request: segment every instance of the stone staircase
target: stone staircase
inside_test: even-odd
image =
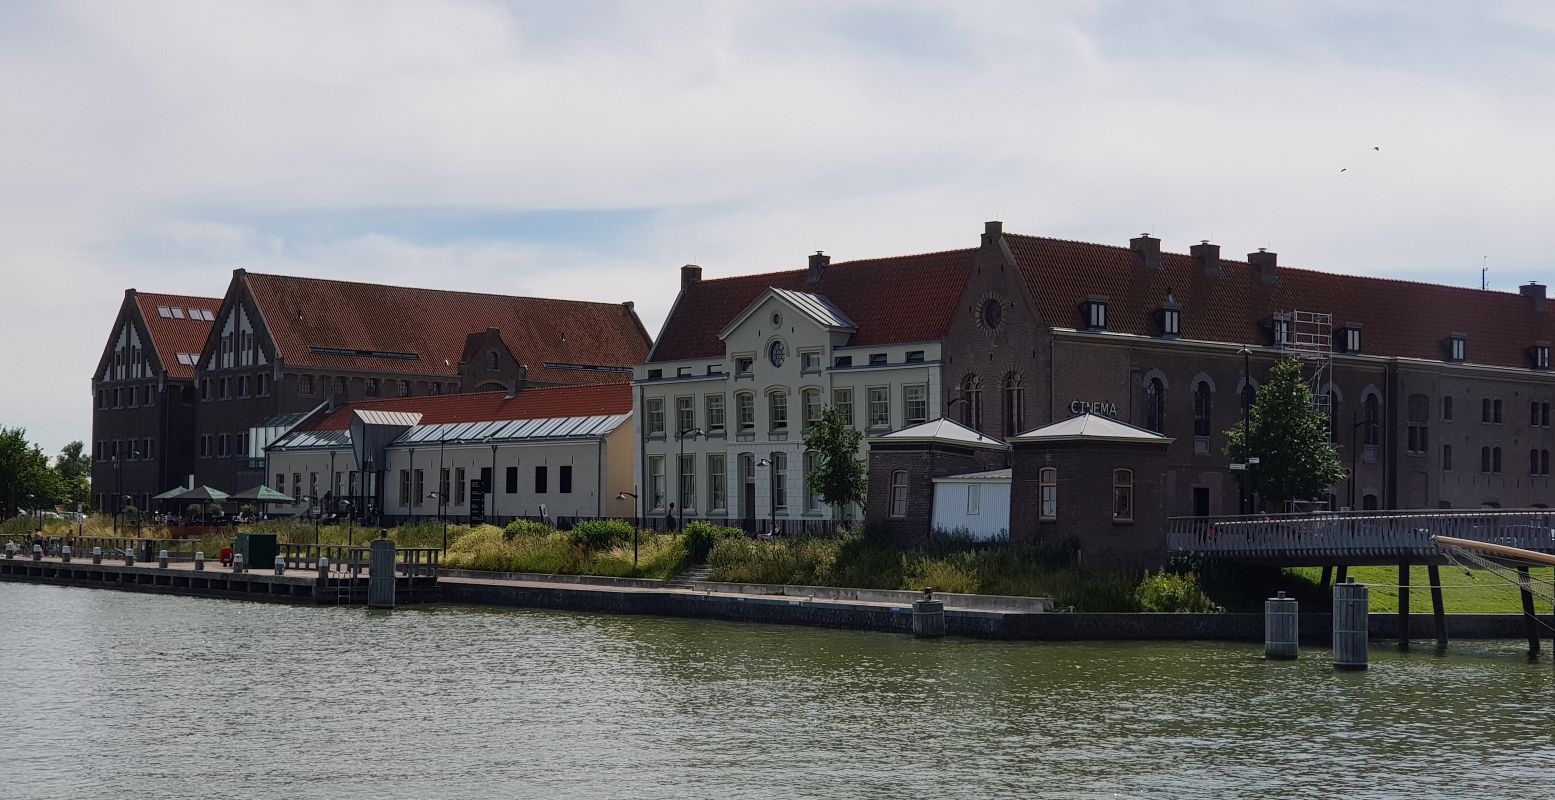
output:
[[[688,589],[692,588],[691,581],[708,581],[710,574],[710,568],[707,564],[691,565],[681,572],[668,579],[665,583],[665,588],[677,588]]]

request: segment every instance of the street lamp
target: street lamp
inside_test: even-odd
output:
[[[692,438],[703,434],[703,430],[698,427],[694,427],[679,431],[678,436],[680,447],[679,460],[676,465],[677,471],[677,482],[680,505],[675,529],[679,530],[683,528],[686,493],[686,487],[683,483],[684,475],[685,440],[688,436]]]
[[[767,467],[769,471],[769,500],[770,518],[768,534],[772,535],[775,531],[776,494],[775,471],[772,458],[764,457],[755,462],[755,467]]]
[[[949,417],[951,408],[959,403],[965,403],[967,406],[967,423],[970,428],[972,421],[970,418],[971,408],[971,400],[964,396],[958,396],[947,401],[945,409],[945,416]]]
[[[319,497],[315,495],[307,495],[302,498],[308,500],[310,512],[313,517],[315,524],[315,546],[320,545],[319,518],[321,509],[319,507]]]
[[[445,553],[448,548],[447,521],[444,512],[444,508],[445,498],[441,492],[433,492],[428,495],[438,499],[439,516],[442,521],[443,527],[443,543],[442,548]]]
[[[115,478],[115,507],[113,516],[114,522],[114,532],[117,536],[119,516],[123,509],[122,497],[122,459],[115,455],[113,459]],[[139,459],[140,452],[132,449],[127,454],[128,459]]]
[[[1250,358],[1251,352],[1250,348],[1244,345],[1238,352],[1244,357],[1244,368],[1243,385],[1241,401],[1243,414],[1244,477],[1241,483],[1240,513],[1246,516],[1250,511],[1251,466],[1253,462],[1250,436],[1250,415],[1251,399],[1247,396],[1251,388]]]
[[[354,544],[354,527],[355,505],[352,500],[341,500],[338,502],[347,509],[348,523],[348,548]]]
[[[634,572],[638,562],[638,535],[640,526],[634,523],[633,538],[633,554]],[[617,494],[615,499],[619,501],[631,498],[635,502],[639,496],[634,493],[622,491]]]

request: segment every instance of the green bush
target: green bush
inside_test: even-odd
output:
[[[542,537],[547,536],[555,532],[554,528],[541,522],[520,519],[510,522],[503,530],[503,535],[508,541],[518,537]]]
[[[622,520],[601,519],[577,522],[569,533],[572,545],[583,547],[586,552],[594,552],[611,548],[620,543],[631,540],[636,530],[632,524]]]
[[[1180,575],[1163,571],[1147,574],[1134,590],[1135,603],[1141,611],[1154,612],[1191,612],[1202,613],[1224,611],[1221,607],[1214,603],[1201,589],[1195,574],[1190,572]]]
[[[682,543],[690,560],[699,563],[706,560],[715,545],[720,541],[731,538],[744,538],[744,532],[737,528],[718,526],[708,522],[699,520],[687,524],[684,529]]]
[[[452,544],[442,563],[448,568],[500,572],[530,572],[534,573],[666,578],[675,573],[685,559],[685,551],[677,536],[643,533],[638,543],[635,566],[633,547],[629,539],[592,551],[572,542],[571,534],[555,532],[545,535],[526,534],[512,537],[492,526],[484,526],[468,533]]]

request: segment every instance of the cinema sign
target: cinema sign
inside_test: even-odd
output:
[[[1117,417],[1117,408],[1115,403],[1107,401],[1093,401],[1075,400],[1071,402],[1070,409],[1071,414],[1076,415],[1087,413],[1111,417]]]

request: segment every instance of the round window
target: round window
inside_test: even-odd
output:
[[[782,317],[780,313],[774,312],[771,316],[771,321],[774,326],[780,326],[782,323]]]
[[[769,347],[769,359],[771,364],[775,367],[782,367],[785,357],[785,350],[782,341],[773,341]]]
[[[996,329],[1002,321],[1002,306],[998,300],[990,298],[983,303],[981,314],[983,325],[989,329]]]

